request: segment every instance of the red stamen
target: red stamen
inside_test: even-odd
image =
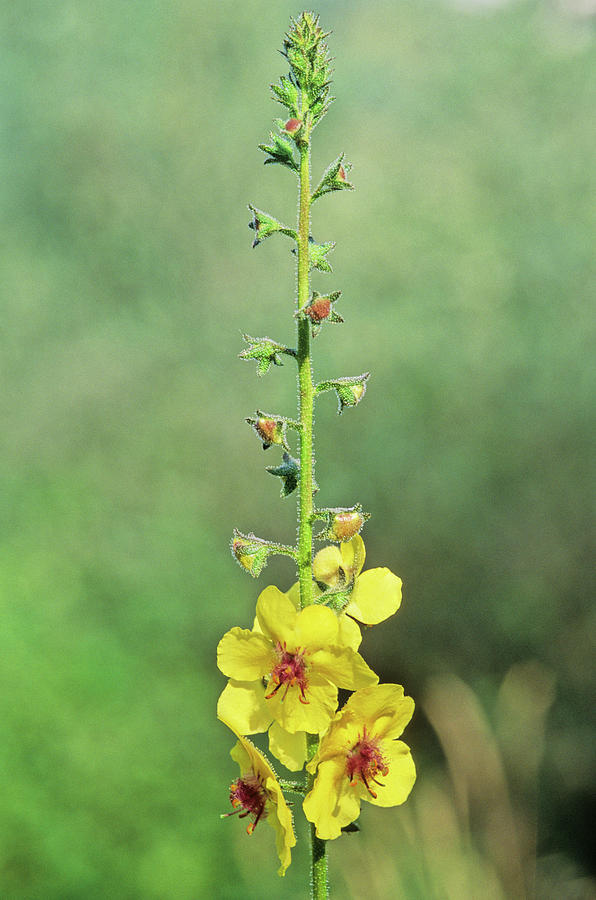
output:
[[[283,685],[285,689],[282,698],[283,703],[291,687],[298,686],[300,691],[299,702],[308,705],[310,701],[306,697],[306,691],[308,687],[307,666],[305,659],[305,652],[299,648],[293,653],[287,651],[285,642],[283,646],[278,642],[276,649],[279,661],[272,670],[270,678],[270,686],[274,685],[273,689],[265,695],[265,699],[271,699]]]
[[[373,782],[379,786],[385,787],[376,777],[379,773],[384,776],[388,775],[389,770],[376,740],[367,736],[366,725],[357,742],[348,753],[346,760],[346,773],[350,781],[350,786],[356,787],[360,779],[373,799],[377,799],[377,793],[371,788],[369,781]]]
[[[233,812],[224,814],[225,817],[238,814],[241,819],[249,816],[254,816],[254,820],[248,825],[246,830],[249,835],[253,833],[261,818],[266,818],[267,814],[266,804],[269,795],[263,786],[259,777],[253,773],[239,778],[230,785],[230,800],[234,808]]]

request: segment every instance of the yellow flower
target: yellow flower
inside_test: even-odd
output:
[[[360,535],[356,535],[349,542],[325,547],[315,555],[313,566],[313,572],[315,580],[333,590],[348,590],[353,585],[349,602],[344,610],[346,615],[368,625],[378,624],[396,612],[401,603],[402,589],[402,581],[386,567],[370,569],[360,575],[365,559],[365,545]]]
[[[218,667],[230,680],[219,699],[218,715],[233,726],[241,735],[266,731],[274,720],[289,734],[300,732],[321,733],[325,731],[337,708],[338,687],[352,690],[376,683],[379,679],[358,653],[341,642],[337,615],[331,610],[322,606],[312,605],[298,612],[289,598],[275,587],[270,586],[263,591],[257,600],[257,618],[260,631],[234,628],[225,634],[218,645]]]
[[[230,800],[235,811],[223,815],[229,816],[238,813],[240,818],[250,816],[251,820],[246,830],[249,835],[253,833],[258,823],[262,820],[267,821],[275,831],[277,852],[281,863],[278,873],[282,877],[291,862],[291,848],[296,845],[291,813],[283,795],[281,787],[273,770],[263,755],[249,740],[237,733],[229,723],[222,720],[236,734],[238,741],[230,753],[231,757],[240,766],[240,776],[230,786]]]
[[[360,813],[361,800],[366,800],[378,806],[387,807],[402,804],[407,798],[416,779],[415,767],[408,746],[398,739],[413,714],[414,703],[411,697],[405,697],[401,685],[383,684],[363,689],[353,694],[331,724],[329,729],[321,741],[318,751],[306,768],[312,773],[317,772],[315,784],[303,803],[306,818],[315,824],[317,836],[324,840],[338,838],[342,828],[355,820]]]

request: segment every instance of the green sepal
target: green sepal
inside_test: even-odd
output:
[[[250,345],[239,354],[239,358],[246,360],[256,360],[257,364],[257,375],[262,376],[268,372],[272,365],[279,366],[284,365],[279,355],[284,354],[296,357],[296,351],[281,344],[267,337],[254,338],[247,334],[242,334],[243,340]]]
[[[337,612],[342,612],[346,607],[350,601],[352,590],[325,591],[318,597],[314,601],[315,604],[325,606]]]
[[[356,822],[352,822],[347,825],[342,827],[341,830],[344,833],[357,833],[361,831],[360,825]]]
[[[341,190],[355,190],[354,185],[350,182],[346,180],[345,176],[352,168],[351,164],[343,162],[345,154],[342,153],[325,171],[319,184],[311,197],[311,204],[325,194],[328,193]]]
[[[294,157],[293,147],[287,139],[274,133],[270,133],[272,145],[260,144],[259,149],[270,155],[264,162],[265,165],[270,164],[280,164],[286,166],[296,173],[299,173],[299,167]]]
[[[287,108],[290,113],[297,118],[299,117],[299,104],[298,89],[295,83],[289,78],[285,76],[280,76],[280,84],[271,84],[270,87],[274,95],[274,100],[280,103]]]
[[[309,270],[317,269],[324,272],[333,272],[332,268],[326,257],[336,247],[336,242],[327,242],[320,244],[316,243],[312,237],[309,237]],[[296,253],[295,248],[292,252]]]
[[[288,496],[297,488],[300,475],[300,462],[285,451],[282,458],[283,462],[279,466],[271,467],[266,467],[267,472],[282,479],[281,496],[283,498]]]
[[[290,448],[287,442],[287,431],[288,421],[285,417],[272,416],[257,410],[255,418],[246,417],[245,422],[251,426],[260,440],[265,450],[275,444],[280,446],[289,451]]]
[[[253,218],[248,227],[255,231],[256,236],[251,246],[255,247],[268,237],[275,233],[281,233],[293,238],[297,243],[298,237],[297,232],[293,229],[284,225],[276,219],[268,214],[250,204],[247,206],[253,213]]]
[[[346,406],[351,407],[356,406],[360,401],[364,395],[366,390],[366,382],[371,373],[367,372],[359,376],[351,377],[347,377],[321,382],[315,388],[315,396],[323,392],[331,390],[335,390],[338,398],[339,405],[338,414],[340,414]]]

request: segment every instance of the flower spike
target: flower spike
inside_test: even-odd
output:
[[[366,553],[360,533],[369,516],[360,506],[315,508],[314,406],[317,395],[330,390],[338,397],[339,411],[357,405],[365,394],[369,373],[313,383],[312,341],[326,323],[343,323],[335,308],[342,292],[311,290],[312,272],[333,272],[329,257],[336,243],[315,241],[311,232],[312,205],[325,194],[355,189],[347,177],[352,167],[341,152],[325,170],[315,189],[311,190],[310,144],[313,132],[331,105],[331,59],[318,15],[307,11],[291,21],[281,52],[289,68],[271,88],[273,99],[283,107],[283,117],[275,119],[267,141],[259,145],[267,166],[277,164],[292,170],[298,180],[298,213],[295,229],[250,204],[254,248],[276,232],[291,238],[296,259],[295,350],[268,337],[243,336],[245,345],[238,357],[255,361],[259,377],[291,355],[297,363],[298,415],[293,419],[259,410],[246,419],[265,449],[281,447],[281,461],[265,470],[280,480],[282,498],[294,494],[298,499],[296,546],[286,546],[235,530],[230,546],[237,563],[253,577],[258,577],[273,554],[289,556],[297,568],[297,582],[285,593],[270,584],[258,596],[252,628],[230,627],[217,646],[217,666],[228,680],[217,702],[218,717],[236,733],[237,742],[231,754],[241,770],[230,786],[231,813],[246,821],[248,835],[266,821],[275,830],[280,876],[286,872],[296,840],[284,792],[298,797],[311,824],[311,900],[328,898],[326,841],[359,829],[356,823],[362,799],[382,807],[403,803],[414,784],[415,770],[408,747],[398,739],[414,708],[400,685],[382,685],[360,653],[364,628],[384,621],[400,607],[402,581],[386,567],[363,570]],[[292,772],[303,772],[293,780],[279,780],[267,759],[245,736],[266,732],[270,754]],[[288,428],[299,432],[295,459],[288,443]],[[339,708],[339,690],[352,692],[347,701]],[[313,538],[328,542],[313,556]]]

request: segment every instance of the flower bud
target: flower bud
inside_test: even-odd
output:
[[[336,388],[339,404],[338,412],[341,413],[345,407],[352,407],[357,405],[365,394],[366,388],[366,382],[362,381],[351,384],[344,384],[340,385]]]
[[[340,542],[346,542],[359,533],[366,520],[371,516],[367,513],[363,513],[361,506],[359,505],[355,507],[343,509],[339,508],[329,510],[329,524],[328,528],[322,537],[329,540]]]
[[[295,230],[284,225],[276,219],[263,211],[258,209],[251,204],[247,206],[254,216],[249,223],[249,228],[253,230],[256,234],[253,244],[253,248],[257,246],[264,240],[271,235],[275,233],[282,233],[297,241],[297,234]]]
[[[302,123],[299,119],[295,118],[291,118],[284,124],[284,131],[291,136],[294,137],[298,134],[302,127]]]
[[[279,445],[289,450],[286,438],[286,424],[285,420],[268,416],[257,410],[257,418],[246,418],[246,422],[252,426],[263,445],[263,449],[267,449],[274,444]]]
[[[317,291],[313,291],[312,297],[309,304],[301,309],[296,315],[299,316],[306,316],[312,321],[312,336],[315,337],[320,330],[322,323],[326,321],[334,323],[342,323],[344,319],[335,312],[334,303],[341,296],[341,291],[335,291],[327,295],[321,296]]]
[[[244,535],[234,528],[233,537],[231,543],[231,550],[233,555],[239,564],[253,577],[258,577],[267,562],[267,558],[271,549],[270,545],[266,542],[258,538],[254,534]]]
[[[305,314],[310,318],[313,323],[318,324],[328,317],[331,310],[331,302],[329,297],[318,297],[304,310]]]

